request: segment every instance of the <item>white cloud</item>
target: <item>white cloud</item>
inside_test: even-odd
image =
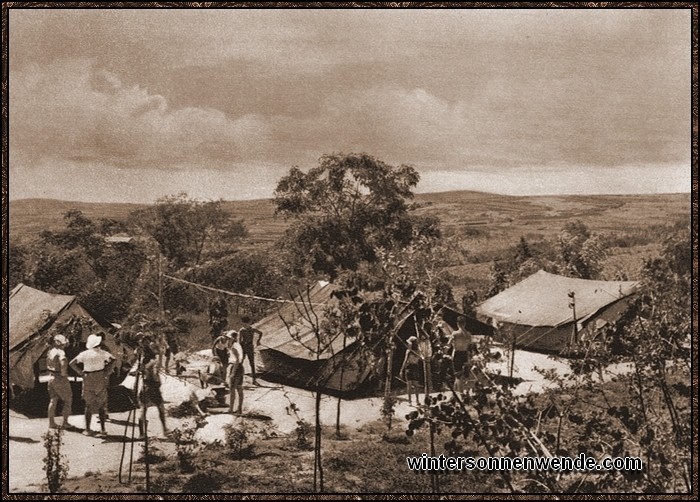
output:
[[[261,115],[253,114],[232,118],[216,109],[191,107],[171,109],[165,97],[151,93],[142,87],[124,85],[116,75],[96,68],[88,61],[73,60],[44,67],[33,66],[11,74],[10,109],[12,120],[10,148],[22,158],[37,161],[43,158],[66,159],[94,164],[107,163],[122,167],[175,169],[193,163],[207,167],[220,168],[241,160],[259,157],[269,138],[269,125]]]

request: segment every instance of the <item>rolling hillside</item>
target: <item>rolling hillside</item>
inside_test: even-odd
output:
[[[547,236],[557,232],[567,221],[581,219],[592,231],[610,233],[644,229],[651,226],[673,222],[682,218],[690,218],[690,194],[569,196],[536,196],[526,197],[498,195],[478,192],[461,191],[416,195],[417,213],[434,215],[440,218],[444,230],[449,234],[465,233],[474,237],[487,234],[493,239],[517,240],[522,236]],[[54,230],[63,227],[62,215],[69,209],[78,209],[91,219],[103,218],[126,219],[131,211],[144,207],[138,204],[118,203],[88,203],[41,199],[23,199],[9,202],[10,240],[20,242],[33,238],[46,229]],[[274,207],[269,199],[248,201],[226,201],[225,208],[232,216],[243,219],[249,230],[248,245],[262,245],[272,243],[282,235],[288,224],[283,217],[274,217]]]

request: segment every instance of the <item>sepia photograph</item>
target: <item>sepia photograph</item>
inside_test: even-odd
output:
[[[687,499],[697,496],[697,301],[697,52],[698,6],[692,2],[656,4],[566,2],[510,4],[383,2],[349,4],[231,3],[63,3],[2,3],[3,87],[3,498],[141,498],[198,494],[211,500],[227,494],[250,498],[442,498],[535,496],[595,499],[649,495]]]

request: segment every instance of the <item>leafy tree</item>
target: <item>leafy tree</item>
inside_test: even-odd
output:
[[[637,300],[612,330],[618,332],[616,337],[589,337],[579,359],[569,360],[573,371],[561,376],[551,369],[544,375],[556,385],[540,395],[517,396],[509,382],[498,380],[486,372],[484,362],[493,356],[487,344],[480,346],[476,381],[466,390],[451,389],[451,395],[437,395],[409,415],[408,435],[425,426],[438,433],[446,432],[445,453],[449,455],[494,456],[505,458],[517,456],[575,456],[582,452],[595,457],[641,457],[644,470],[617,470],[590,472],[537,472],[499,471],[498,485],[514,492],[589,493],[613,492],[676,493],[692,488],[692,434],[690,373],[691,301],[690,261],[683,263],[689,232],[681,227],[662,239],[662,258],[647,260],[643,271],[642,288]],[[616,365],[618,373],[604,382],[607,365],[621,362],[627,365]],[[612,343],[623,345],[624,351],[613,350]]]
[[[321,157],[319,165],[305,173],[296,167],[291,168],[288,174],[279,181],[273,197],[277,213],[297,220],[284,238],[297,266],[297,273],[307,268],[314,272],[328,275],[333,280],[341,270],[356,270],[362,262],[372,262],[376,260],[375,250],[380,247],[406,246],[417,235],[439,236],[437,220],[433,218],[421,218],[410,213],[409,201],[420,177],[413,167],[405,165],[395,167],[366,154],[334,154]]]
[[[499,261],[494,261],[491,265],[489,273],[490,281],[490,287],[487,293],[488,298],[489,297],[493,296],[506,289],[509,285],[507,272]]]
[[[476,291],[472,290],[468,290],[462,297],[462,310],[465,315],[472,317],[476,317],[476,306],[478,303],[478,295]]]
[[[145,259],[145,254],[139,245],[135,243],[107,244],[97,225],[78,210],[72,209],[65,213],[64,218],[66,228],[56,231],[45,231],[40,234],[40,242],[33,248],[34,262],[32,266],[29,283],[38,288],[50,292],[76,295],[81,303],[94,314],[109,320],[117,320],[127,315],[132,298],[132,294]]]
[[[562,272],[572,277],[587,279],[594,279],[599,275],[601,263],[606,256],[603,240],[598,236],[592,234],[586,225],[579,220],[566,224],[557,238],[558,261],[562,264]]]
[[[84,270],[82,256],[78,250],[67,251],[54,249],[40,251],[35,267],[32,272],[31,285],[45,291],[62,294],[72,294],[87,289],[92,278],[89,270]]]
[[[124,221],[118,220],[111,218],[99,218],[98,223],[99,233],[105,236],[108,236],[120,233],[128,233],[130,230],[128,224]]]
[[[277,265],[269,256],[261,253],[250,254],[241,252],[237,253],[209,262],[189,272],[185,278],[194,282],[233,292],[270,298],[276,298],[280,295],[285,279],[279,272]],[[255,320],[267,312],[272,305],[264,302],[242,298],[235,301],[238,307]],[[204,306],[201,298],[198,305],[200,311]],[[168,308],[177,308],[176,306],[168,303]]]
[[[186,193],[182,192],[176,195],[172,195],[161,198],[151,207],[133,212],[130,217],[136,226],[144,231],[157,242],[161,253],[170,261],[175,269],[200,264],[206,244],[217,235],[227,239],[236,234],[243,234],[244,228],[240,222],[233,227],[220,201],[200,201],[190,198]]]
[[[514,260],[516,263],[521,264],[529,259],[533,257],[530,247],[527,241],[522,235],[517,246],[516,245]]]
[[[18,284],[26,281],[27,270],[29,257],[27,248],[21,245],[9,243],[9,265],[8,276],[10,290]]]
[[[100,260],[105,248],[105,243],[103,237],[98,234],[96,225],[79,210],[75,209],[70,209],[63,216],[67,228],[57,231],[41,231],[40,236],[44,243],[56,246],[57,248],[69,251],[79,249],[87,264],[98,277],[103,277],[106,272],[104,268],[100,265]]]

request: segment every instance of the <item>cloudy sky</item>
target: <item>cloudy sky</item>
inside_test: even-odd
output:
[[[47,197],[71,200],[150,202],[161,196],[184,191],[197,198],[244,199],[270,197],[278,180],[291,166],[313,167],[323,153],[366,152],[392,164],[412,164],[422,174],[418,192],[464,189],[511,194],[690,192],[690,10],[233,10],[121,10],[11,9],[9,13],[10,63],[10,198]]]

